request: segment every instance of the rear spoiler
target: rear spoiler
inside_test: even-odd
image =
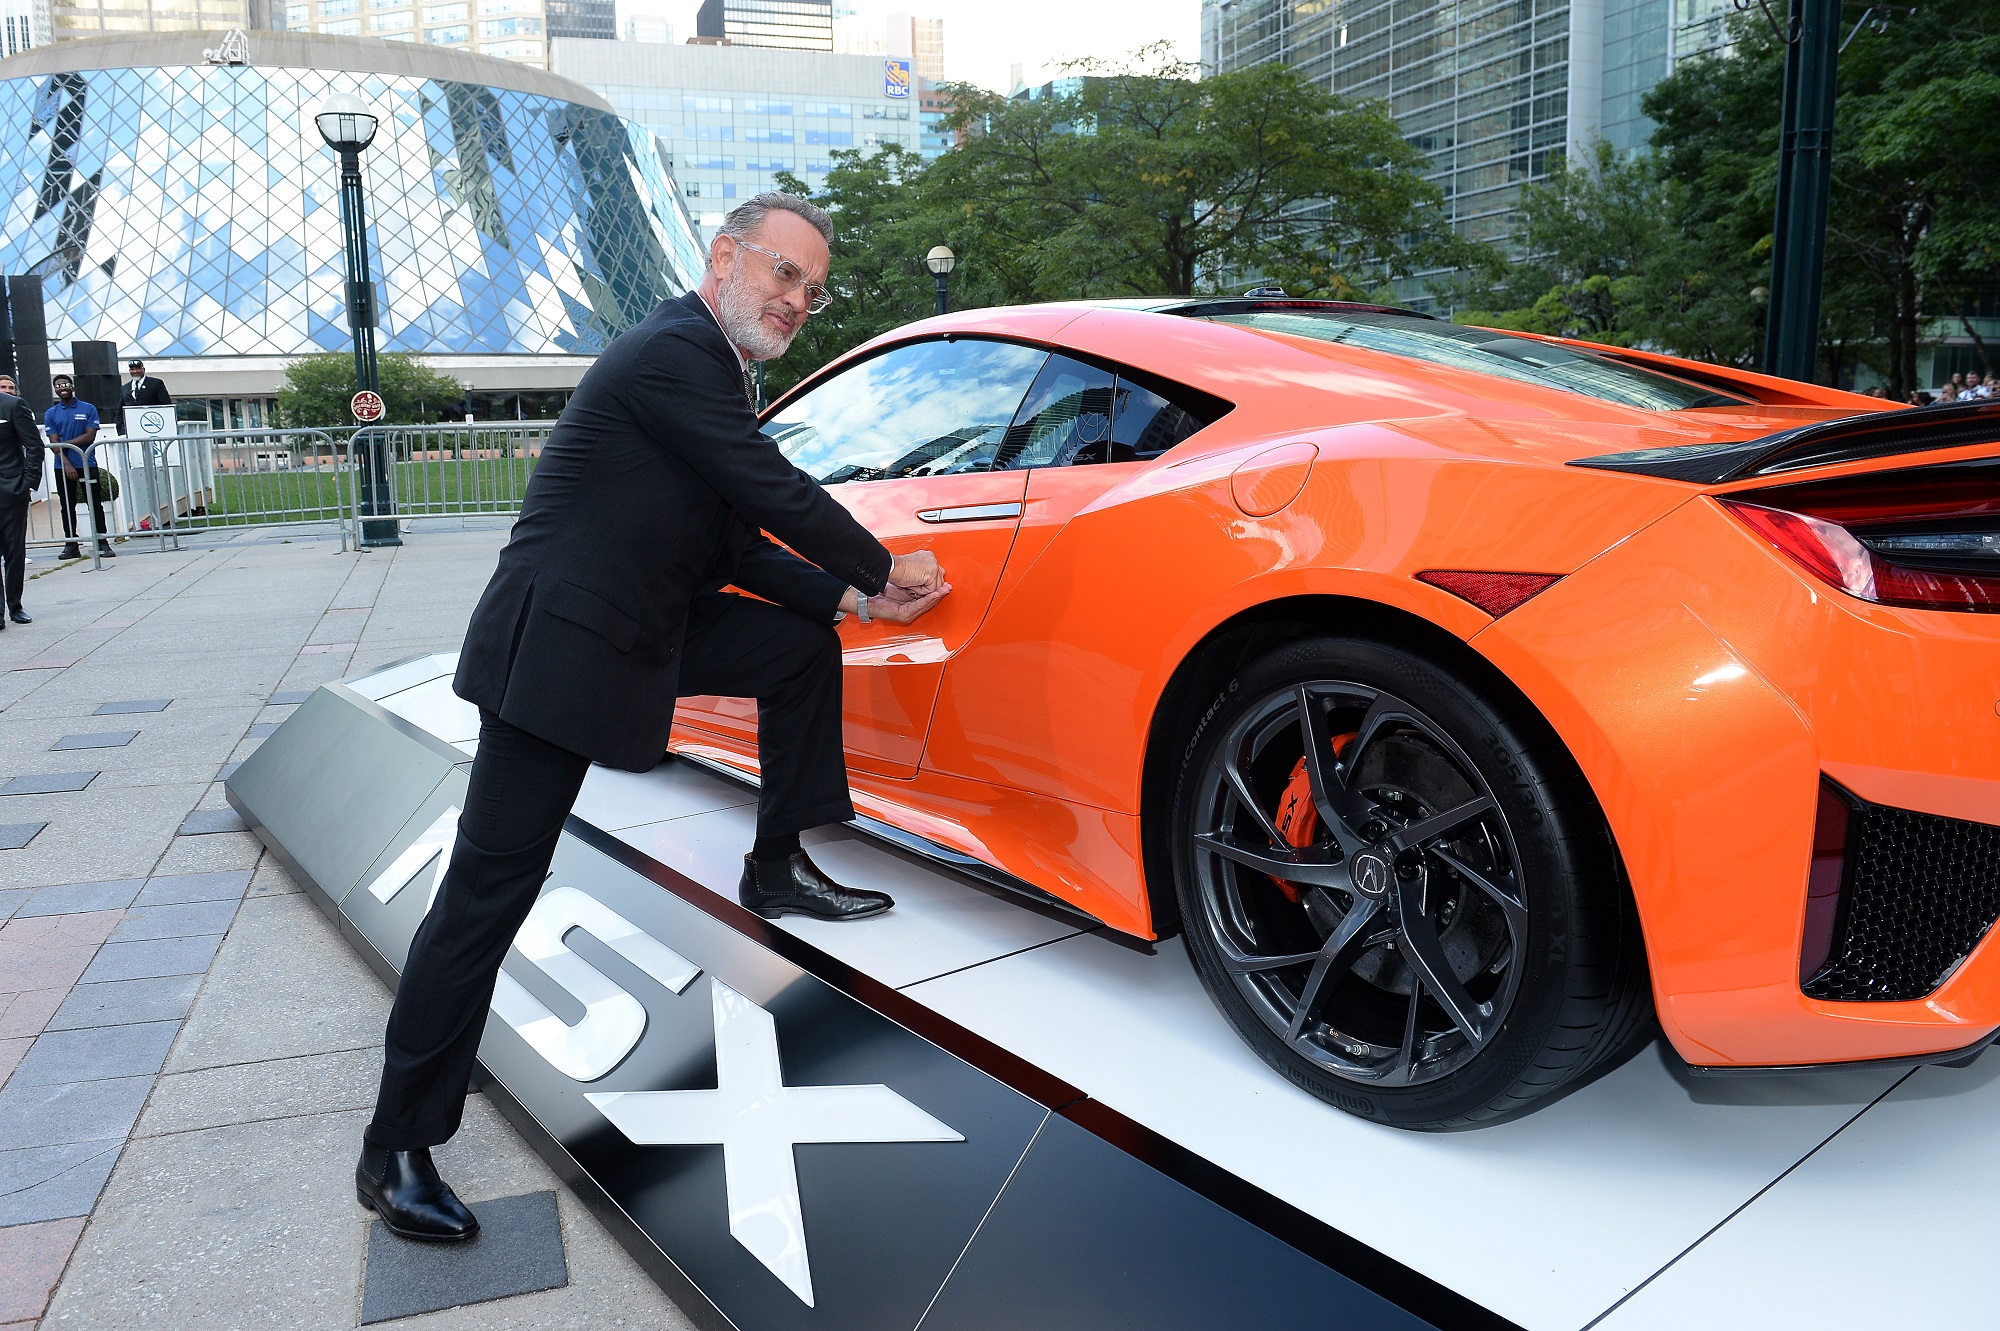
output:
[[[1912,409],[1896,409],[1803,426],[1745,441],[1663,447],[1573,460],[1567,465],[1623,472],[1708,485],[1852,461],[2000,441],[2000,400],[1984,400],[1972,403]]]

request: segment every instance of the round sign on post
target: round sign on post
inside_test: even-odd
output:
[[[385,412],[385,407],[382,397],[376,392],[369,390],[361,390],[354,394],[350,402],[350,409],[356,420],[363,423],[372,423],[381,419]]]

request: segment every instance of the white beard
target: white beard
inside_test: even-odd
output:
[[[791,334],[779,335],[762,321],[766,303],[763,297],[749,287],[739,274],[733,274],[719,285],[718,296],[719,320],[726,334],[754,360],[769,360],[784,355],[796,335],[796,326]]]

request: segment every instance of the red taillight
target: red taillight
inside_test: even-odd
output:
[[[1837,923],[1854,810],[1852,802],[1838,786],[1823,778],[1820,785],[1813,846],[1809,874],[1799,972],[1802,987],[1818,974],[1830,960]]]
[[[1786,556],[1824,582],[1858,598],[1886,605],[1929,609],[2000,613],[2000,460],[1985,460],[1736,493],[1720,500],[1729,511]]]
[[[1415,575],[1418,580],[1438,587],[1476,606],[1494,618],[1503,616],[1561,579],[1564,575],[1489,571],[1443,570],[1424,570]]]

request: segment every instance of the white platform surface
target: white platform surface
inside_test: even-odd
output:
[[[786,916],[782,927],[1279,1197],[1534,1331],[1803,1328],[2000,1326],[1972,1273],[2000,1246],[2000,1056],[1966,1070],[1866,1071],[1730,1081],[1692,1079],[1659,1044],[1561,1101],[1514,1123],[1460,1134],[1412,1134],[1369,1124],[1314,1100],[1259,1062],[1210,1003],[1176,939],[1146,955],[846,830],[808,834],[815,860],[841,881],[891,891],[898,906],[878,919],[843,926]],[[682,762],[642,775],[593,768],[576,814],[732,900],[754,827],[754,793]],[[477,732],[477,713],[449,693],[449,656],[393,668],[395,690],[368,689],[385,707],[463,748]]]

